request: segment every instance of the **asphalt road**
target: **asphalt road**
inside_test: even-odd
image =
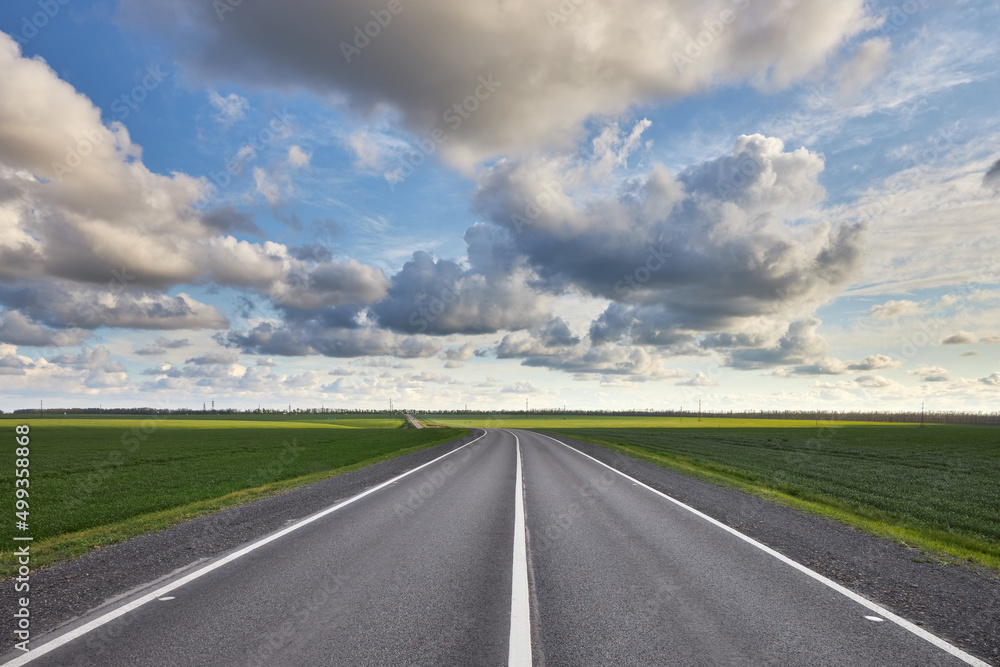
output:
[[[531,432],[491,430],[486,436],[416,470],[207,563],[199,563],[92,612],[33,642],[31,653],[5,655],[10,664],[57,665],[523,665],[531,653],[535,665],[943,665],[984,664],[916,628],[772,551],[563,444]]]

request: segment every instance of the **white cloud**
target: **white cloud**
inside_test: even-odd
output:
[[[451,163],[469,168],[488,156],[539,146],[565,148],[579,137],[585,121],[593,116],[615,116],[634,106],[660,99],[675,99],[725,84],[747,82],[767,90],[784,87],[818,69],[849,38],[877,24],[862,0],[831,3],[715,0],[696,4],[680,1],[627,0],[620,4],[588,3],[569,5],[573,15],[564,21],[558,4],[547,9],[531,3],[432,5],[399,15],[362,49],[352,46],[355,28],[372,20],[367,6],[297,0],[279,5],[241,5],[238,20],[220,22],[211,5],[188,0],[166,9],[150,3],[128,0],[119,8],[124,19],[167,37],[196,74],[208,80],[240,78],[253,85],[301,85],[324,97],[334,93],[363,113],[388,105],[399,113],[404,126],[421,138],[437,126],[450,131],[450,139],[440,147]],[[478,93],[481,101],[456,128],[446,121],[445,111]],[[708,46],[698,46],[702,31],[708,36]],[[496,81],[486,89],[478,78]],[[718,24],[717,36],[705,27]]]
[[[140,148],[132,143],[125,127],[118,122],[103,126],[99,109],[55,74],[43,60],[21,57],[17,43],[0,33],[0,99],[18,99],[18,104],[0,105],[0,189],[6,194],[0,204],[0,280],[21,282],[19,290],[0,286],[0,304],[42,323],[54,326],[169,328],[224,327],[227,321],[218,311],[183,294],[171,298],[159,291],[176,285],[212,282],[223,285],[250,286],[282,303],[332,304],[381,298],[387,283],[382,272],[352,260],[304,261],[290,256],[287,246],[275,243],[256,244],[217,234],[217,222],[202,208],[210,190],[208,181],[176,172],[166,176],[151,172],[142,162]],[[262,171],[255,170],[259,188],[273,204],[284,191]],[[292,165],[305,166],[308,154],[295,147],[288,154]],[[86,310],[84,317],[69,311]]]
[[[298,145],[294,145],[289,148],[287,156],[287,163],[292,167],[297,169],[309,166],[312,154],[305,151]]]
[[[209,92],[209,103],[216,109],[217,113],[215,117],[217,121],[225,127],[229,127],[239,120],[243,119],[249,106],[248,100],[234,93],[224,96],[213,90]]]

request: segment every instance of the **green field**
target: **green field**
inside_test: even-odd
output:
[[[894,539],[938,555],[949,555],[1000,571],[1000,428],[938,425],[921,428],[917,425],[837,426],[816,428],[814,422],[804,422],[813,428],[685,428],[570,428],[545,430],[607,446],[613,449],[718,484],[734,487],[760,496],[834,518],[880,536]]]
[[[522,428],[527,429],[572,428],[779,428],[815,428],[819,425],[836,426],[852,424],[865,424],[868,422],[832,422],[804,420],[705,418],[699,421],[697,417],[676,417],[632,416],[623,417],[603,415],[541,415],[535,416],[488,414],[467,416],[423,414],[416,416],[427,424],[462,427]]]
[[[105,544],[225,507],[245,502],[381,460],[460,437],[467,431],[456,429],[415,430],[402,428],[400,419],[308,419],[273,421],[165,419],[59,419],[21,419],[16,422],[30,425],[30,530],[26,533],[34,538],[32,566],[75,555],[96,545]],[[0,460],[0,497],[8,498],[11,514],[14,510],[15,432],[13,421],[0,425],[7,434],[10,455]],[[15,518],[0,522],[0,544],[10,550]],[[9,551],[0,554],[0,574],[10,575],[12,564]]]

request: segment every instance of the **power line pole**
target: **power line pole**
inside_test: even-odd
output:
[[[922,400],[921,409],[921,421],[920,426],[922,429],[925,425],[924,408],[924,403]]]
[[[699,422],[703,421],[702,420],[701,416],[702,408],[701,403],[701,399],[699,399],[698,419]]]

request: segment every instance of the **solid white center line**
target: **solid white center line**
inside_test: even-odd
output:
[[[511,603],[509,651],[508,667],[529,667],[532,663],[531,636],[525,526],[522,465],[519,440],[515,433],[516,453],[515,509]]]

